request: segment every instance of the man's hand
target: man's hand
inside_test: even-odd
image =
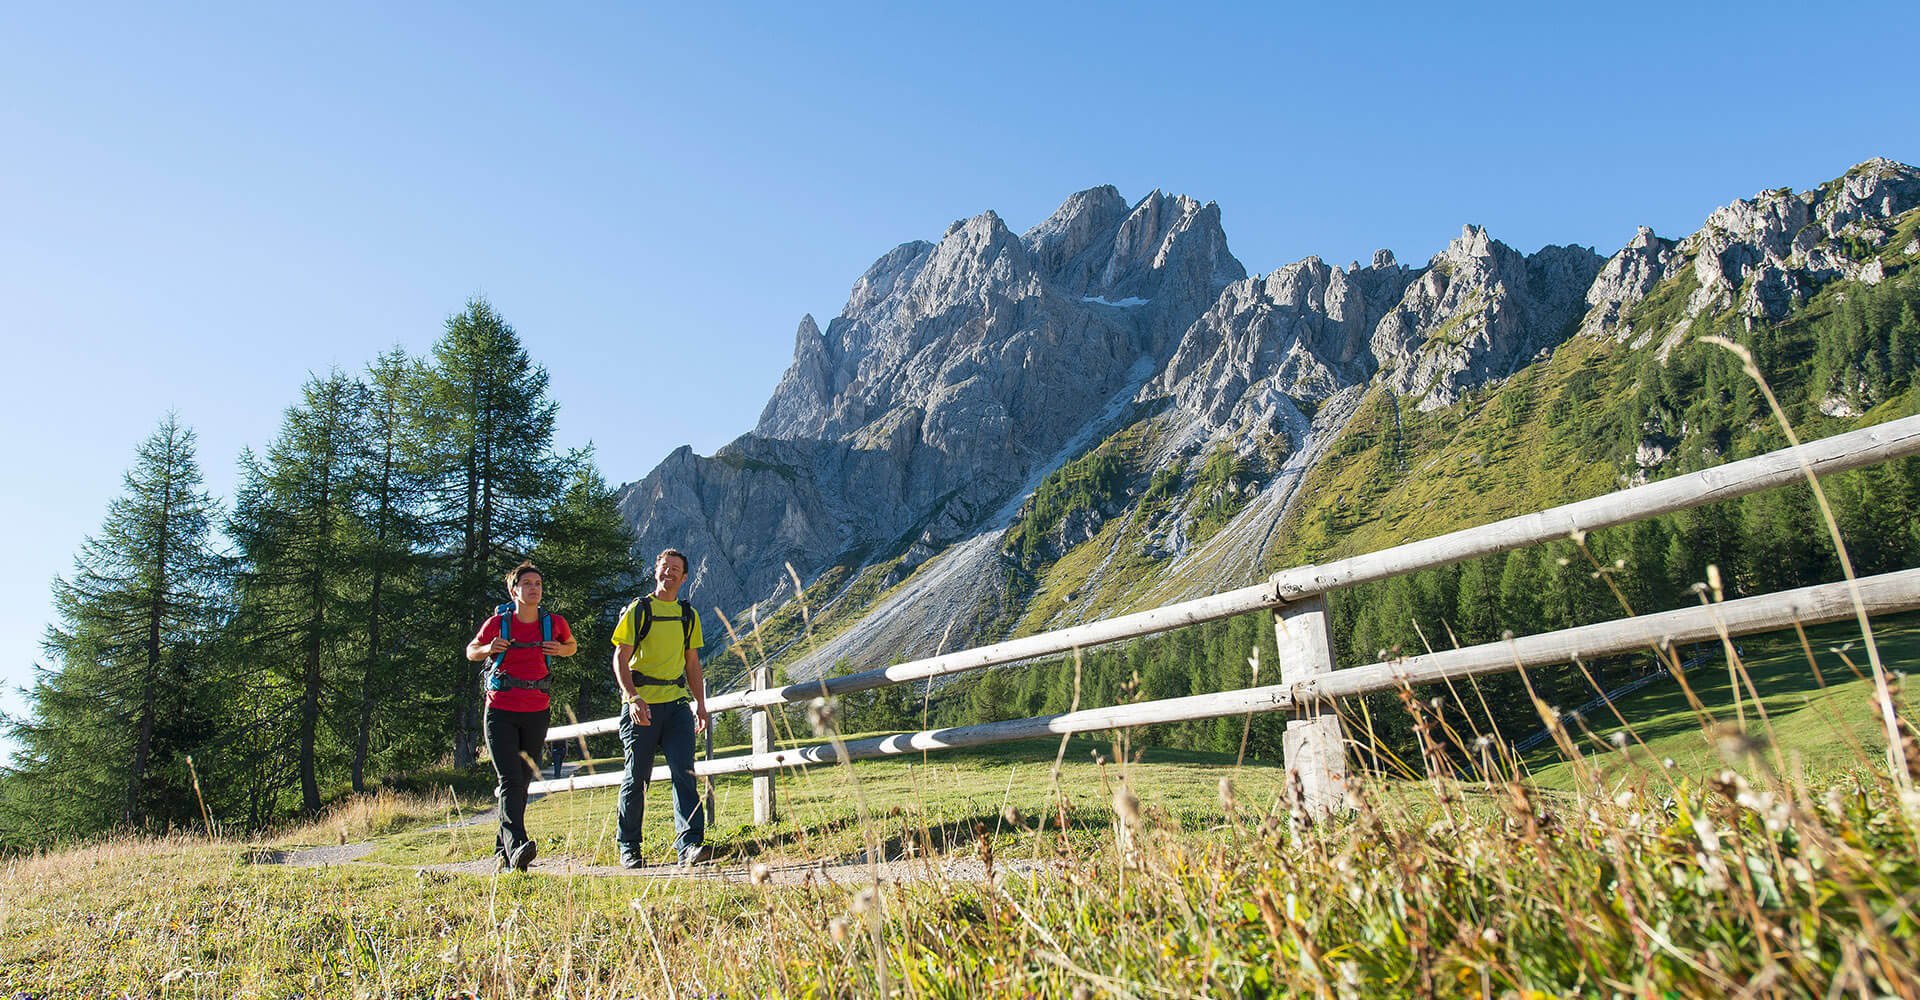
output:
[[[694,731],[696,735],[702,733],[709,727],[710,717],[708,710],[703,706],[698,706],[695,710],[695,716]]]
[[[541,644],[541,648],[544,654],[552,656],[558,656],[565,655],[566,644],[556,641],[546,641]]]
[[[502,653],[511,648],[512,644],[509,639],[502,637],[496,637],[488,647],[489,654],[497,654]]]
[[[633,720],[636,725],[647,726],[651,724],[651,714],[649,705],[645,701],[637,700],[629,704],[629,711]]]

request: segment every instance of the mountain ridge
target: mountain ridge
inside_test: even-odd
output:
[[[854,283],[843,311],[822,330],[810,314],[798,324],[793,358],[753,430],[704,458],[682,448],[619,496],[643,552],[672,543],[694,555],[693,593],[730,611],[791,596],[790,572],[810,580],[839,565],[849,579],[868,575],[875,620],[927,619],[941,626],[855,629],[810,659],[801,674],[847,659],[896,659],[990,639],[1061,618],[1033,613],[1035,577],[998,544],[1038,485],[1113,434],[1139,426],[1128,492],[1073,511],[1070,536],[1088,542],[1116,515],[1132,519],[1157,555],[1155,596],[1246,582],[1260,570],[1245,557],[1198,559],[1210,538],[1271,539],[1302,481],[1370,391],[1385,391],[1420,412],[1444,410],[1535,365],[1578,336],[1670,350],[1699,319],[1728,315],[1773,322],[1833,281],[1879,282],[1920,252],[1897,243],[1920,199],[1920,170],[1876,158],[1809,192],[1769,191],[1717,208],[1698,232],[1670,241],[1645,228],[1607,259],[1587,247],[1549,245],[1523,255],[1472,224],[1423,266],[1407,267],[1383,249],[1365,266],[1331,267],[1315,256],[1252,277],[1230,252],[1218,205],[1156,190],[1131,205],[1110,184],[1073,193],[1044,221],[1018,236],[991,210],[953,223],[937,242],[907,241],[884,254]],[[1209,468],[1206,496],[1152,512],[1133,507],[1155,472],[1196,488]],[[935,562],[940,586],[909,585]]]

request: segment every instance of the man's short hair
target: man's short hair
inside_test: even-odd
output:
[[[537,566],[529,560],[523,560],[521,563],[505,574],[504,580],[509,593],[517,586],[522,576],[530,572],[537,574],[541,573]]]
[[[683,572],[690,573],[690,562],[684,553],[674,548],[666,548],[661,551],[656,558],[656,565],[659,560],[670,556],[678,558],[681,561]]]

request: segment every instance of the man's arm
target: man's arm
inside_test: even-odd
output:
[[[616,682],[622,694],[623,711],[630,713],[635,723],[639,725],[650,725],[650,709],[646,702],[640,699],[633,683],[630,663],[634,650],[632,645],[619,644],[615,646],[613,661],[613,670]]]

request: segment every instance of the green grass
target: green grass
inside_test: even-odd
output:
[[[0,870],[0,989],[34,997],[877,996],[884,987],[901,996],[1222,996],[1907,995],[1920,988],[1920,929],[1909,897],[1920,880],[1920,817],[1885,777],[1864,685],[1837,656],[1850,628],[1836,624],[1810,632],[1824,687],[1791,635],[1742,640],[1742,657],[1772,721],[1739,741],[1699,722],[1670,683],[1621,703],[1648,750],[1614,751],[1600,728],[1575,766],[1549,749],[1529,760],[1530,778],[1479,774],[1425,782],[1355,775],[1350,812],[1329,822],[1293,828],[1282,805],[1283,772],[1212,754],[1125,750],[1106,739],[1072,739],[1056,785],[1051,740],[782,775],[783,821],[763,831],[745,828],[746,780],[722,782],[718,841],[732,866],[854,860],[872,842],[899,858],[910,843],[1003,873],[994,883],[930,878],[882,886],[778,885],[713,879],[458,875],[412,867],[486,857],[492,826],[433,829],[476,805],[450,796],[367,796],[273,842],[281,848],[371,837],[381,844],[367,864],[305,870],[258,863],[260,845],[185,837],[116,840],[44,856],[9,859]],[[528,821],[546,850],[609,863],[611,791],[548,796],[531,807]],[[1882,653],[1896,668],[1920,661],[1920,620],[1881,622]],[[1720,721],[1733,717],[1724,663],[1694,668],[1692,688]],[[1793,762],[1784,775],[1731,745],[1758,741]],[[668,835],[664,784],[650,803],[649,842]]]
[[[708,839],[726,861],[752,858],[772,863],[853,858],[865,852],[867,831],[860,828],[856,800],[863,799],[883,842],[897,846],[886,857],[899,857],[898,844],[926,835],[940,853],[971,848],[976,823],[998,827],[1007,808],[1032,816],[1058,807],[1051,769],[1060,741],[1047,740],[856,763],[857,788],[844,767],[816,766],[776,777],[781,818],[768,828],[751,827],[751,779],[726,776],[715,781],[715,822]],[[1182,829],[1201,829],[1222,819],[1213,801],[1218,775],[1234,761],[1217,755],[1154,748],[1141,750],[1131,768],[1135,790]],[[617,864],[614,830],[616,788],[544,796],[528,806],[528,825],[547,856],[565,854],[587,864]],[[420,813],[411,829],[385,837],[367,861],[403,865],[439,864],[475,860],[491,853],[495,829],[490,823],[440,830],[446,817]],[[1104,830],[1114,768],[1095,763],[1095,752],[1111,760],[1115,751],[1111,740],[1077,736],[1069,742],[1059,787],[1072,817],[1095,817],[1073,826],[1074,833]],[[643,844],[651,863],[672,862],[671,785],[658,781],[649,788]],[[1270,801],[1283,793],[1283,773],[1272,765],[1248,764],[1239,771],[1246,786]],[[1030,845],[1013,848],[1016,855],[1029,857],[1034,849]],[[602,762],[599,769],[619,769],[618,761]]]
[[[1736,708],[1726,656],[1716,655],[1686,673],[1686,685],[1663,681],[1624,698],[1615,706],[1630,725],[1625,726],[1604,708],[1588,715],[1580,735],[1600,776],[1612,782],[1664,771],[1700,782],[1727,765],[1712,726],[1746,719],[1746,727],[1788,771],[1821,783],[1880,762],[1886,740],[1883,724],[1871,700],[1873,689],[1858,628],[1850,623],[1837,623],[1806,630],[1813,661],[1792,633],[1739,640],[1739,665],[1744,674],[1740,707]],[[1895,668],[1910,670],[1920,663],[1920,621],[1910,615],[1875,624],[1882,661]],[[1567,790],[1578,781],[1578,771],[1548,744],[1528,758],[1540,786]],[[1687,697],[1687,689],[1706,707],[1709,718],[1704,726]],[[1913,715],[1915,692],[1904,691],[1899,701],[1905,714]],[[1609,742],[1616,732],[1625,734],[1629,745],[1617,750]],[[1749,687],[1761,696],[1756,706]]]

